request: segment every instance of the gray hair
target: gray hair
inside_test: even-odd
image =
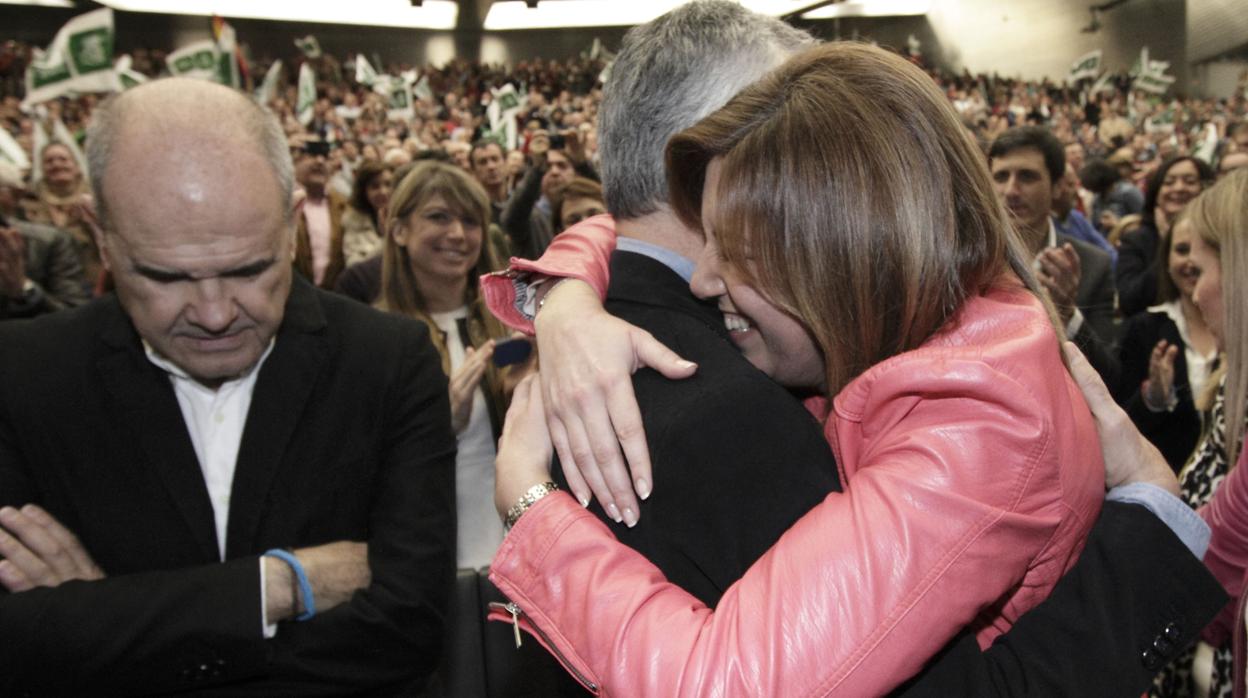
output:
[[[668,194],[663,152],[669,137],[697,122],[795,53],[818,43],[812,36],[775,18],[756,14],[728,0],[696,0],[628,32],[606,82],[599,117],[599,149],[602,163],[601,174],[607,208],[618,220],[636,218],[658,210],[667,202]]]
[[[171,128],[200,128],[242,139],[251,138],[277,178],[284,215],[287,222],[291,219],[294,182],[294,170],[286,136],[277,118],[262,105],[241,93],[212,83],[184,78],[166,78],[147,83],[107,99],[94,111],[88,127],[85,150],[98,219],[105,232],[111,229],[103,186],[105,175],[120,133],[128,122],[132,122],[136,111],[151,109],[160,110],[150,122]]]

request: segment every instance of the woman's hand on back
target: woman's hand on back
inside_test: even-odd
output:
[[[548,291],[535,323],[541,365],[540,378],[544,409],[552,441],[573,494],[585,506],[592,494],[615,521],[635,525],[639,510],[636,497],[647,498],[652,488],[651,467],[641,416],[632,388],[631,373],[646,365],[673,380],[693,375],[696,365],[681,358],[644,331],[606,313],[593,288],[581,281],[569,280]]]

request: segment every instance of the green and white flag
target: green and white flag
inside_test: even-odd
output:
[[[493,98],[487,109],[487,114],[490,124],[490,131],[495,134],[501,134],[504,140],[504,144],[507,150],[516,150],[518,139],[518,131],[515,117],[522,109],[528,100],[527,96],[518,95],[513,84],[506,84],[502,88],[492,89]]]
[[[355,78],[358,83],[365,86],[371,86],[375,84],[379,78],[376,72],[363,54],[357,54],[355,61]]]
[[[410,121],[415,115],[412,97],[413,74],[405,73],[402,77],[389,77],[389,89],[387,93],[389,100],[387,118],[394,121]]]
[[[237,56],[237,44],[236,33],[233,27],[222,20],[220,34],[216,43],[217,49],[217,81],[224,85],[237,89],[242,89],[242,78],[239,68]]]
[[[25,75],[26,96],[22,104],[23,108],[51,100],[70,92],[110,92],[119,90],[119,84],[113,70],[114,31],[112,10],[105,8],[74,17],[59,30],[46,51],[37,51]]]
[[[4,128],[0,128],[0,161],[9,162],[15,166],[20,170],[24,171],[29,169],[31,165],[30,159],[17,141],[9,134],[8,130]]]
[[[322,51],[318,41],[312,34],[308,36],[294,40],[294,45],[308,58],[313,59],[318,58],[322,55]]]
[[[1138,76],[1133,82],[1132,88],[1153,94],[1158,95],[1164,94],[1176,80],[1173,76],[1146,74]]]
[[[1102,91],[1114,91],[1114,86],[1110,83],[1112,76],[1111,72],[1106,72],[1099,77],[1092,85],[1089,89],[1087,94],[1090,97]]]
[[[131,56],[127,54],[120,57],[114,65],[114,70],[122,90],[126,90],[148,81],[147,76],[139,72],[132,69],[132,60]]]
[[[301,124],[305,126],[311,123],[314,115],[314,108],[317,96],[316,87],[316,77],[310,65],[305,62],[300,67],[296,108],[296,115]]]
[[[427,76],[421,76],[413,87],[414,94],[418,99],[429,102],[433,102],[434,96]]]
[[[261,85],[258,89],[256,95],[256,99],[263,105],[267,105],[277,96],[277,86],[281,71],[282,64],[280,60],[275,60],[266,73]]]
[[[1102,51],[1098,49],[1086,54],[1078,58],[1072,65],[1070,73],[1070,81],[1076,81],[1083,79],[1095,78],[1099,74],[1102,55]]]
[[[1155,61],[1150,59],[1147,47],[1143,47],[1138,58],[1129,73],[1134,80],[1131,88],[1157,95],[1164,94],[1175,81],[1175,77],[1164,74],[1171,64],[1166,61]]]
[[[219,51],[216,42],[210,39],[205,39],[180,48],[170,53],[165,59],[171,75],[221,82],[218,57]]]

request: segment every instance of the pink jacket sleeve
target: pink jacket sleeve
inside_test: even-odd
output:
[[[487,306],[494,315],[508,327],[532,335],[534,331],[532,322],[535,309],[529,292],[537,278],[566,277],[581,279],[594,288],[600,298],[604,298],[609,278],[609,261],[615,247],[616,238],[613,217],[604,214],[587,219],[558,234],[538,261],[512,258],[509,269],[481,276],[481,287]]]
[[[1208,640],[1220,644],[1243,621],[1236,618],[1235,611],[1243,591],[1245,574],[1248,569],[1248,466],[1248,450],[1242,449],[1237,464],[1231,470],[1209,503],[1198,512],[1211,529],[1211,539],[1203,561],[1233,599],[1211,624],[1205,635]]]
[[[607,696],[765,696],[880,695],[911,676],[960,629],[997,615],[996,601],[1019,588],[1030,566],[1045,563],[1060,520],[1070,513],[1052,486],[1061,452],[1045,407],[1012,378],[980,362],[944,360],[940,377],[916,391],[912,377],[880,382],[874,392],[858,469],[844,493],[833,493],[799,521],[727,591],[714,612],[665,579],[644,557],[616,541],[606,526],[564,494],[549,496],[527,512],[506,538],[491,567],[491,578],[514,603],[521,621],[580,678]]]

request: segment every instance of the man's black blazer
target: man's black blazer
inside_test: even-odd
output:
[[[818,424],[794,399],[746,362],[729,340],[719,310],[692,297],[685,282],[667,266],[640,254],[618,251],[612,256],[606,309],[647,331],[685,358],[700,364],[694,378],[672,382],[647,369],[633,376],[654,467],[655,493],[641,505],[642,517],[634,529],[610,522],[596,502],[590,505],[620,539],[652,560],[668,579],[710,605],[799,517],[840,485],[835,464]],[[923,671],[897,692],[908,696],[1133,696],[1145,690],[1156,670],[1188,645],[1227,600],[1216,580],[1163,523],[1141,506],[1106,502],[1076,566],[1062,578],[1051,595],[983,653],[972,633],[953,639]]]
[[[1081,270],[1080,281],[1076,294],[1076,304],[1085,318],[1078,332],[1070,338],[1087,357],[1108,386],[1117,386],[1120,369],[1115,349],[1118,334],[1114,319],[1115,292],[1112,261],[1107,253],[1091,244],[1061,233],[1057,235],[1057,244],[1070,243],[1079,257]]]
[[[446,379],[422,324],[373,311],[296,279],[272,352],[260,371],[240,447],[232,491],[225,562],[220,563],[212,507],[168,374],[149,362],[128,317],[112,295],[75,310],[0,326],[0,506],[37,502],[76,533],[109,578],[0,596],[0,695],[137,694],[212,688],[215,695],[341,695],[367,691],[416,691],[437,664],[454,567],[454,437],[450,426]],[[275,639],[263,640],[258,555],[273,547],[297,548],[341,540],[368,541],[372,584],[347,603],[304,623],[281,623]]]

